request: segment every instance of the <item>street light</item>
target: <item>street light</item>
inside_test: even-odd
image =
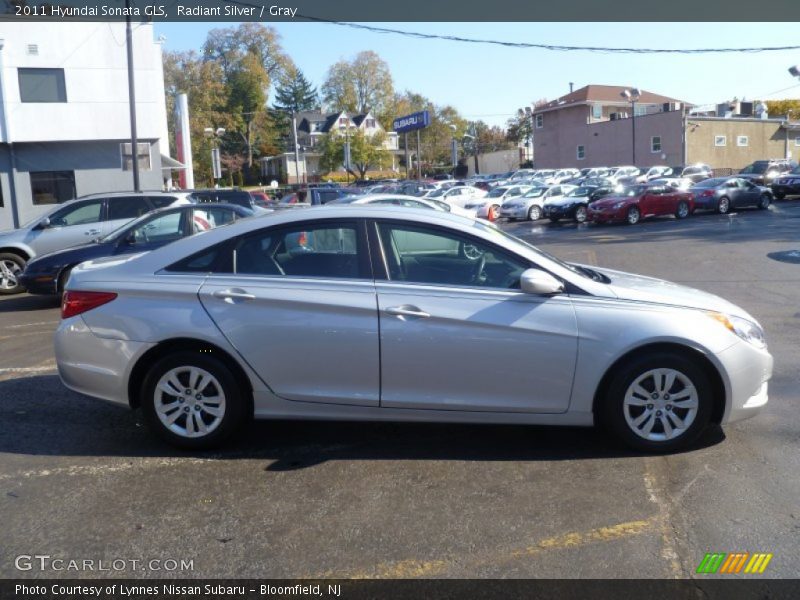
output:
[[[533,112],[530,106],[526,106],[523,108],[518,109],[518,117],[526,119],[526,159],[532,160],[533,154],[533,131],[534,127],[533,116]]]
[[[631,103],[632,140],[632,164],[634,167],[636,163],[635,142],[636,144],[635,123],[635,103],[641,98],[641,93],[638,88],[624,89],[620,94],[623,98]]]
[[[220,157],[219,144],[218,140],[226,133],[226,129],[221,127],[215,129],[211,127],[207,127],[203,129],[206,137],[215,139],[214,145],[211,151],[212,175],[215,184],[218,188],[218,184],[217,180],[222,177],[221,168],[221,161]]]

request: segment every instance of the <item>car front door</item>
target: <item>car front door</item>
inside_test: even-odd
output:
[[[742,196],[742,191],[736,179],[732,179],[725,182],[724,187],[725,196],[726,194],[730,201],[730,208],[732,209],[740,206],[744,204]]]
[[[73,203],[55,212],[49,216],[49,225],[45,227],[37,226],[29,231],[25,242],[39,255],[63,249],[72,246],[90,242],[99,237],[104,233],[102,220],[104,207],[104,202],[101,198]]]
[[[548,297],[525,294],[519,290],[519,276],[531,263],[482,240],[447,229],[389,220],[379,222],[374,232],[385,258],[385,278],[376,280],[380,325],[381,353],[381,407],[392,408],[474,411],[560,413],[568,409],[577,351],[577,324],[572,302],[567,295]]]
[[[740,205],[757,205],[761,196],[761,192],[758,186],[749,181],[738,179],[737,182],[739,187],[741,198]]]
[[[322,220],[295,225],[264,228],[234,240],[228,272],[212,273],[199,290],[200,301],[224,335],[268,387],[281,398],[296,401],[372,406],[379,405],[379,352],[378,319],[374,283],[370,269],[363,222]]]

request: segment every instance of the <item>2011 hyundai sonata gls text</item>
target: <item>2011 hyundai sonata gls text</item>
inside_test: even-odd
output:
[[[86,262],[74,270],[63,299],[62,320],[54,341],[61,380],[73,390],[142,410],[153,431],[176,446],[208,448],[230,437],[249,418],[376,420],[604,426],[627,444],[642,450],[668,451],[689,445],[709,423],[726,423],[755,415],[766,403],[772,364],[759,323],[742,309],[713,295],[660,280],[600,268],[567,264],[487,224],[443,213],[363,205],[319,211],[285,211],[219,228],[144,254]]]

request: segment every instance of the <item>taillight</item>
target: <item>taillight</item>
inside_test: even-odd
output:
[[[702,197],[709,197],[714,196],[715,192],[714,190],[705,190],[707,191],[703,191],[700,195]]]
[[[98,307],[115,299],[118,294],[109,292],[75,291],[65,291],[62,298],[61,313],[61,318],[64,319],[78,315]]]

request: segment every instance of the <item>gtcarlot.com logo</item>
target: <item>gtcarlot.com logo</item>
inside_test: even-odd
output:
[[[193,559],[140,559],[120,558],[104,559],[64,558],[41,554],[19,555],[15,557],[14,565],[17,570],[22,571],[88,572],[117,572],[130,571],[139,572],[143,571],[162,572],[194,571]]]
[[[755,553],[742,552],[738,553],[707,553],[696,570],[697,573],[708,574],[762,574],[765,570],[773,557],[773,553]]]

